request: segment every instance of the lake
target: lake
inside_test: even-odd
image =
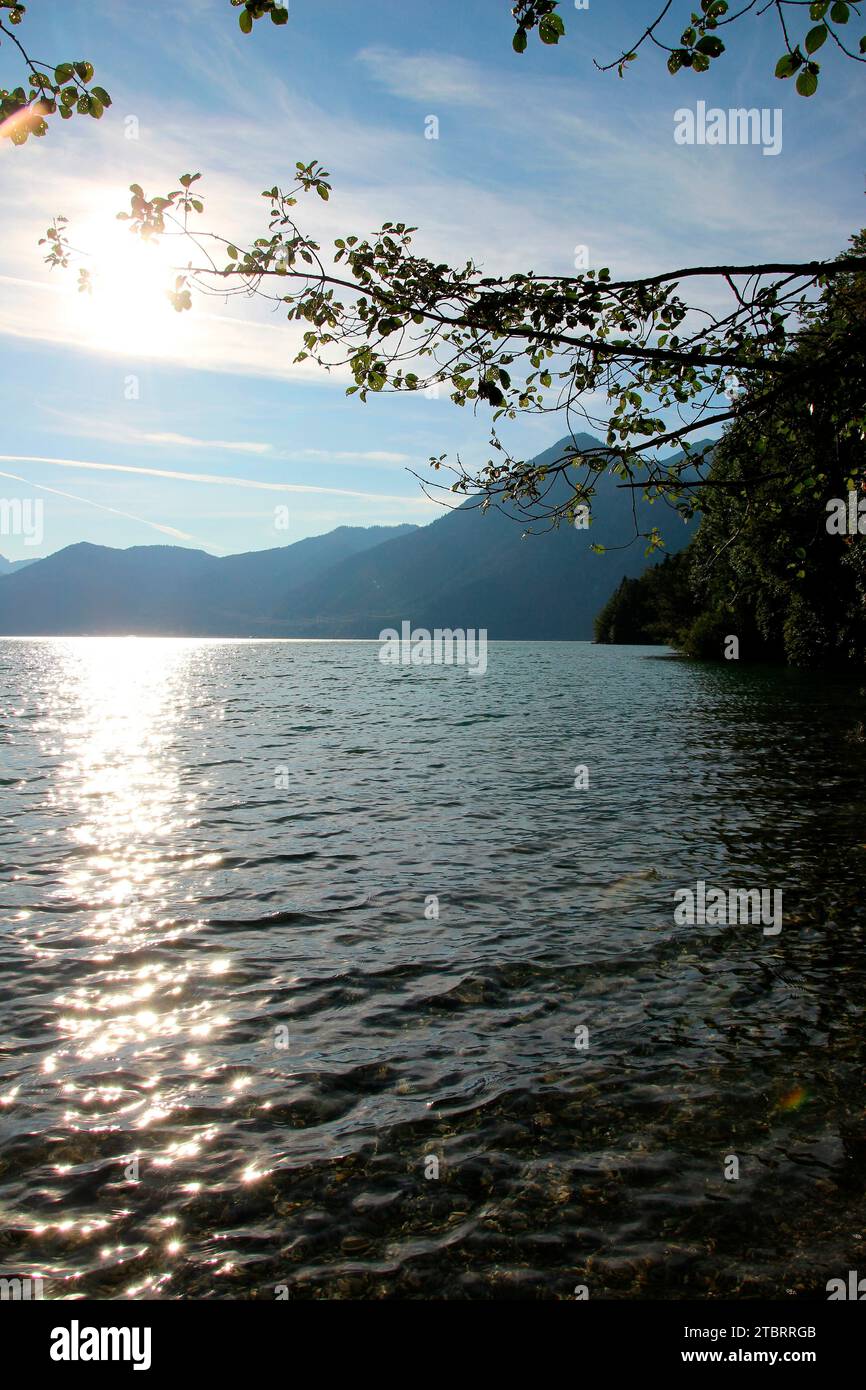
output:
[[[383,666],[376,643],[85,639],[0,640],[3,858],[0,961],[0,1275],[42,1274],[49,1298],[508,1297],[823,1297],[827,1279],[866,1265],[866,700],[857,678],[687,663],[657,649],[490,642],[484,675],[463,668]],[[675,922],[675,893],[699,884],[783,893],[782,930],[768,935],[759,922]]]

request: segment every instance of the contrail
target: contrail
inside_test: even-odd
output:
[[[0,477],[12,480],[48,493],[110,513],[152,528],[159,532],[182,540],[193,541],[200,545],[208,545],[214,549],[219,549],[210,542],[203,541],[176,528],[151,521],[118,509],[47,486],[33,482],[18,475],[0,471]]]
[[[393,501],[413,504],[425,499],[403,495],[391,495],[309,485],[254,480],[221,475],[212,475],[117,464],[39,456],[5,455],[0,454],[0,461],[13,463],[32,462],[69,468],[116,472],[198,483],[247,488],[285,493],[321,494],[342,496],[377,501]]]

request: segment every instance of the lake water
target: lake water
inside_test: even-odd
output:
[[[864,692],[857,680],[685,663],[654,649],[492,642],[483,677],[459,668],[384,667],[374,643],[53,640],[0,642],[3,861],[0,942],[0,1274],[42,1274],[48,1297],[335,1297],[570,1298],[582,1284],[592,1297],[823,1296],[826,1280],[866,1266],[866,745]],[[697,883],[784,891],[784,926],[773,936],[758,924],[676,925],[673,893]],[[574,788],[576,766],[587,765],[590,786]]]

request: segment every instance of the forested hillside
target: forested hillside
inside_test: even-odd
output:
[[[766,408],[733,423],[714,451],[706,486],[699,490],[700,527],[686,549],[636,580],[625,580],[596,619],[596,639],[601,642],[668,642],[695,656],[722,659],[727,636],[738,636],[740,658],[781,661],[799,667],[863,665],[866,651],[866,515],[855,517],[861,497],[866,514],[866,449],[866,289],[858,278],[845,276],[826,289],[819,304],[803,310],[803,328],[793,355],[807,365],[818,341],[824,349],[841,345],[817,390],[804,369],[802,386],[787,383],[784,394],[765,388]],[[863,232],[852,240],[858,255],[866,248]]]

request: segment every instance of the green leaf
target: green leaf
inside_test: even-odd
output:
[[[329,191],[327,187],[322,184],[317,184],[316,186],[318,195],[325,201],[329,201]]]
[[[823,44],[826,40],[828,35],[828,30],[825,24],[819,24],[810,30],[806,36],[805,45],[807,52],[811,54],[817,51]]]
[[[775,77],[782,79],[788,78],[793,75],[801,65],[801,61],[798,55],[794,53],[785,53],[778,61],[775,70]]]
[[[253,23],[252,16],[249,10],[243,9],[239,16],[239,27],[243,33],[248,34],[251,32]]]
[[[841,0],[837,0],[831,7],[830,16],[834,23],[843,24],[847,23],[850,15],[849,5]]]
[[[810,4],[810,18],[813,20],[822,20],[829,8],[829,0],[822,0],[822,3],[814,3]]]
[[[94,75],[94,69],[92,64],[86,61],[80,61],[73,64],[76,73],[83,83],[89,83]]]
[[[696,46],[699,53],[704,54],[711,58],[717,57],[726,49],[724,44],[717,36],[705,36],[700,40]]]
[[[814,94],[817,89],[818,83],[818,79],[816,75],[807,69],[800,73],[797,79],[796,86],[797,91],[801,96],[808,97]]]
[[[58,86],[61,86],[69,81],[74,72],[73,65],[69,63],[64,63],[56,67],[54,73],[55,81]]]
[[[289,16],[286,8],[282,7],[278,7],[271,11],[271,16],[272,22],[276,25],[285,25],[288,21]]]
[[[104,88],[100,86],[94,86],[91,90],[93,95],[100,101],[103,107],[110,107],[112,103],[110,96]]]
[[[544,16],[539,25],[539,35],[543,43],[554,46],[565,33],[565,24],[558,14],[552,13]]]
[[[521,28],[516,31],[512,41],[512,48],[518,53],[524,53],[527,47],[527,34],[525,30]]]

